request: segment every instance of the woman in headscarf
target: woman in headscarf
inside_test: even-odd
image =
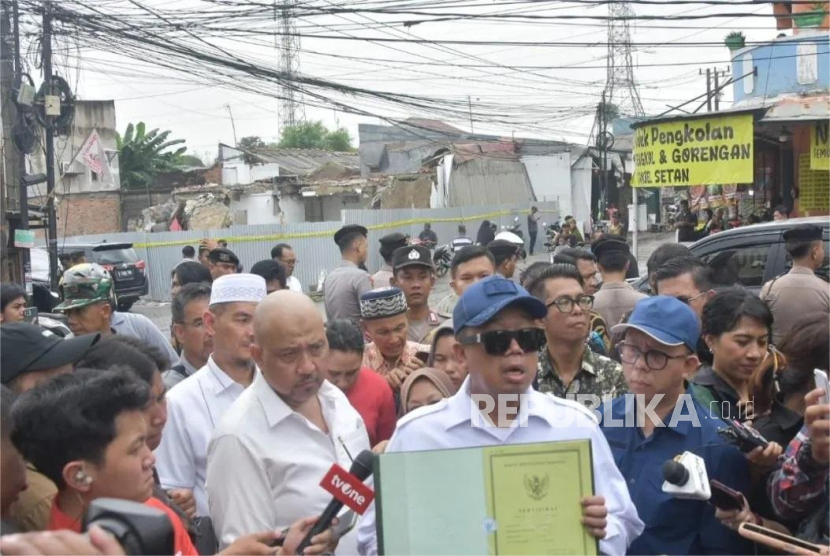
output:
[[[446,398],[450,397],[454,389],[453,383],[445,372],[429,367],[418,370],[410,374],[401,386],[401,392],[400,417],[420,407],[435,404]]]
[[[476,241],[477,245],[486,246],[495,239],[495,234],[492,228],[491,222],[488,220],[484,220],[481,225],[477,233]]]

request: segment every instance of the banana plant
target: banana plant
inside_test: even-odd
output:
[[[123,136],[116,132],[116,143],[119,155],[119,166],[122,189],[146,189],[151,186],[155,176],[161,173],[180,169],[183,165],[182,156],[187,150],[186,146],[182,146],[168,150],[184,143],[183,139],[168,140],[171,131],[159,132],[158,128],[147,132],[144,122],[140,122],[136,125],[128,124]]]

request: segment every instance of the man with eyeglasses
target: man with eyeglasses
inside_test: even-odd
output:
[[[536,387],[539,391],[563,398],[574,399],[590,407],[596,407],[603,397],[617,397],[628,390],[619,364],[606,357],[594,353],[585,343],[589,332],[589,312],[593,304],[593,296],[583,293],[582,277],[575,266],[568,264],[553,264],[541,270],[528,284],[529,292],[544,303],[548,309],[544,322],[546,344],[539,352],[538,370]]]
[[[171,307],[173,322],[172,332],[182,350],[179,362],[169,370],[164,372],[162,376],[168,390],[205,366],[213,350],[213,337],[207,333],[204,324],[204,315],[208,310],[211,293],[211,286],[206,283],[191,283],[182,287],[174,298]]]
[[[592,296],[598,291],[600,284],[600,277],[595,255],[586,249],[576,248],[565,248],[554,256],[553,263],[562,263],[575,265],[582,278],[584,293]],[[598,336],[599,342],[589,337],[589,347],[601,355],[607,355],[612,344],[608,331],[607,324],[601,314],[592,308],[589,312],[589,325],[591,332]]]
[[[638,303],[626,324],[617,325],[611,331],[624,336],[617,348],[631,393],[610,402],[601,408],[602,428],[639,513],[646,526],[645,531],[628,549],[631,554],[749,554],[747,544],[737,533],[726,528],[715,516],[715,507],[704,501],[675,498],[662,491],[662,465],[687,450],[703,458],[709,478],[743,493],[749,492],[750,480],[746,458],[734,447],[723,442],[717,431],[726,425],[695,401],[687,389],[686,378],[692,375],[700,364],[694,351],[701,331],[699,322],[690,306],[673,297],[656,296]]]
[[[271,259],[281,264],[285,269],[287,286],[289,290],[299,293],[303,293],[302,286],[299,280],[293,275],[298,261],[295,253],[293,249],[289,244],[281,243],[271,249]]]
[[[624,554],[632,541],[642,531],[642,524],[638,518],[607,443],[598,428],[593,414],[581,405],[535,391],[530,387],[536,372],[538,351],[544,343],[544,333],[539,327],[539,320],[545,317],[547,308],[515,282],[493,275],[470,286],[461,297],[453,312],[454,331],[459,343],[455,346],[456,354],[469,367],[469,375],[455,395],[436,404],[414,411],[400,420],[386,452],[418,451],[584,439],[591,440],[596,497],[582,498],[583,524],[591,535],[599,539],[600,551],[607,554]],[[358,535],[360,554],[376,554],[378,550],[374,505],[363,518]]]

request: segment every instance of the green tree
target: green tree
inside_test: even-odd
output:
[[[136,125],[128,124],[123,137],[116,132],[116,142],[119,155],[119,167],[122,189],[147,189],[152,183],[153,179],[157,174],[178,169],[182,166],[180,157],[188,150],[184,145],[173,150],[168,149],[184,143],[184,139],[168,140],[171,131],[160,132],[157,128],[146,133],[144,122],[140,122]]]
[[[259,163],[257,159],[249,153],[256,153],[257,151],[269,147],[259,136],[247,136],[241,138],[236,147],[246,152],[243,155],[243,159],[246,164],[251,165]]]
[[[202,159],[195,155],[190,153],[186,153],[180,156],[179,162],[182,166],[191,167],[201,167],[205,165]]]
[[[328,130],[320,120],[311,122],[304,122],[291,126],[286,126],[283,130],[281,138],[277,146],[281,148],[312,148],[345,152],[353,150],[351,146],[351,138],[349,132],[344,127],[334,131]]]

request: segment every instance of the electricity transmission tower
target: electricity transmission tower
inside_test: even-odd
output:
[[[607,58],[607,77],[605,89],[606,102],[615,106],[620,114],[636,116],[644,116],[644,111],[636,85],[631,48],[631,36],[629,24],[630,18],[634,14],[629,2],[610,2],[609,7]]]
[[[299,59],[300,39],[297,32],[294,13],[299,0],[280,0],[279,8],[276,0],[274,0],[274,18],[279,20],[278,25],[280,36],[280,68],[290,85],[282,87],[282,100],[280,108],[281,128],[302,122],[305,118],[305,112],[301,94],[297,89],[298,85],[294,78],[299,72],[300,63]]]

